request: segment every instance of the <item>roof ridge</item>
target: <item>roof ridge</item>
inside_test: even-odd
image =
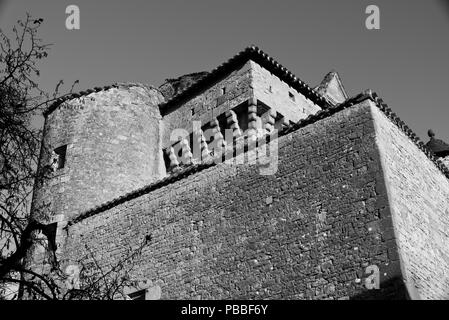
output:
[[[365,91],[369,97],[388,118],[401,129],[420,150],[430,159],[445,176],[449,179],[449,168],[444,165],[441,160],[437,158],[434,154],[419,137],[418,135],[414,133],[408,125],[397,116],[387,104],[374,92],[370,90]]]
[[[222,74],[227,72],[227,69],[245,61],[252,59],[268,68],[288,84],[304,95],[323,109],[329,107],[329,103],[326,98],[304,82],[270,56],[255,45],[251,45],[238,53],[209,72],[203,77],[177,94],[169,100],[159,105],[161,111],[174,103],[178,102],[208,83]],[[112,84],[100,87],[96,87],[74,93],[70,93],[58,98],[43,112],[44,116],[48,115],[56,109],[61,104],[66,101],[84,96],[96,92],[108,90],[112,88],[139,86],[141,87],[154,89],[160,92],[160,87],[141,83],[125,82],[116,82]]]
[[[196,93],[223,74],[228,72],[232,68],[239,64],[251,59],[267,68],[273,73],[278,76],[288,84],[304,95],[322,108],[328,108],[329,104],[325,97],[320,94],[315,90],[300,79],[270,56],[255,45],[252,45],[247,47],[229,59],[213,69],[202,78],[173,97],[169,100],[159,105],[162,114],[166,114],[162,111],[173,105],[188,98],[191,95]]]

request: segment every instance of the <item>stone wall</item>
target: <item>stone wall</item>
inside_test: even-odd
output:
[[[265,105],[259,105],[258,112],[259,116],[269,109],[275,110],[274,117],[278,111],[288,121],[295,122],[317,112],[321,109],[303,95],[255,62],[250,60],[244,66],[228,75],[192,99],[180,105],[163,117],[163,149],[178,140],[170,141],[170,136],[174,129],[186,129],[189,133],[193,131],[192,121],[201,121],[202,126],[230,110],[240,106],[246,114],[247,101],[251,99],[257,99]]]
[[[270,175],[260,175],[258,165],[241,165],[219,164],[200,171],[121,204],[70,225],[67,231],[66,245],[63,250],[65,264],[73,264],[87,253],[86,246],[102,267],[108,268],[124,256],[129,247],[136,247],[147,235],[152,236],[131,276],[136,279],[145,279],[156,286],[163,299],[281,299],[332,299],[393,298],[402,297],[401,279],[382,171],[375,139],[374,126],[369,104],[363,103],[306,126],[279,138],[279,160],[277,173]],[[365,285],[370,268],[380,268],[381,290],[368,290]]]
[[[163,101],[163,97],[157,90],[138,86],[116,88],[89,94],[63,103],[47,116],[44,129],[43,147],[41,152],[40,169],[52,164],[52,150],[58,147],[67,145],[65,164],[63,168],[54,170],[50,179],[44,180],[43,184],[36,184],[33,206],[37,207],[42,206],[68,219],[86,210],[150,183],[164,176],[165,172],[159,138],[159,121],[161,117],[157,105]]]
[[[408,289],[413,298],[422,299],[449,299],[449,181],[428,157],[396,126],[391,123],[377,108],[373,108],[373,116],[375,120],[376,134],[386,178],[390,204],[394,227],[400,254],[402,268]]]
[[[251,60],[251,67],[254,92],[255,98],[259,100],[274,110],[282,114],[288,121],[296,122],[307,117],[309,114],[314,114],[321,109],[302,94],[294,89],[264,68]]]
[[[446,157],[442,159],[441,159],[444,164],[445,164],[448,169],[449,169],[449,156]]]
[[[231,109],[238,106],[252,97],[250,62],[249,60],[244,66],[234,71],[223,79],[213,85],[200,94],[184,103],[177,106],[175,110],[169,113],[163,117],[162,127],[163,133],[162,139],[164,148],[174,143],[169,139],[174,129],[184,129],[189,132],[193,132],[192,121],[201,121],[202,125],[208,123],[213,119]]]

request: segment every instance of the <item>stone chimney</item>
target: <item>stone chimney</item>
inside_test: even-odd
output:
[[[314,88],[317,92],[324,96],[330,102],[335,105],[342,103],[349,98],[347,93],[343,85],[340,77],[338,73],[334,70],[326,75],[321,84]]]
[[[435,139],[435,134],[431,129],[427,131],[430,138],[430,139],[426,146],[429,150],[433,152],[434,155],[446,165],[449,170],[449,144],[439,139]]]

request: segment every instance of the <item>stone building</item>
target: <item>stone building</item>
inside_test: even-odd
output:
[[[142,285],[127,289],[131,297],[145,295],[149,299],[449,299],[449,171],[409,128],[376,94],[369,90],[349,98],[337,72],[330,72],[317,88],[310,87],[257,47],[249,47],[210,72],[202,72],[167,80],[160,88],[139,84],[117,84],[73,94],[56,102],[46,111],[40,170],[51,168],[52,178],[36,183],[33,201],[34,209],[45,208],[38,218],[55,226],[59,257],[66,270],[77,270],[80,259],[91,252],[98,264],[107,268],[123,257],[129,248],[137,247],[143,239],[147,240],[138,263],[129,275]],[[45,251],[36,247],[34,265],[45,272]]]

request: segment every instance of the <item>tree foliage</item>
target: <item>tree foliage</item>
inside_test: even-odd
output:
[[[43,229],[44,225],[30,218],[30,201],[36,174],[41,132],[32,126],[32,121],[41,110],[51,103],[51,99],[39,86],[37,80],[40,74],[37,63],[48,56],[49,45],[44,43],[38,36],[38,30],[43,20],[33,18],[27,14],[25,21],[19,20],[13,28],[11,38],[1,29],[0,34],[0,279],[5,279],[12,275],[22,273],[24,257],[32,243],[33,232]]]
[[[38,83],[40,73],[38,65],[41,60],[47,58],[50,45],[44,43],[37,34],[44,19],[33,19],[28,13],[24,20],[19,20],[12,30],[11,37],[0,29],[0,297],[11,288],[21,288],[13,291],[16,298],[21,298],[24,292],[31,298],[42,299],[111,299],[119,293],[119,289],[129,280],[127,276],[130,267],[144,244],[136,250],[131,250],[125,258],[107,270],[96,263],[89,268],[85,268],[86,261],[96,261],[92,255],[79,262],[82,267],[79,275],[84,282],[79,286],[73,286],[67,291],[65,286],[70,279],[66,273],[61,270],[56,254],[56,246],[51,227],[35,217],[49,215],[46,208],[30,207],[34,182],[49,178],[45,172],[37,173],[38,162],[41,144],[41,129],[33,125],[33,120],[54,101],[62,96],[59,91],[63,81],[59,82],[51,95],[42,90]],[[26,258],[32,247],[41,245],[49,255],[48,260],[52,266],[49,273],[38,273],[27,265]],[[67,95],[72,92],[74,85],[79,82],[75,81]]]

